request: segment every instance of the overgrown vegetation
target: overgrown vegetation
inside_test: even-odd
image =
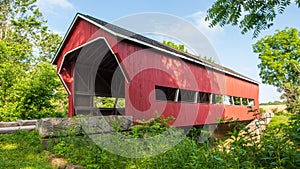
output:
[[[300,164],[300,131],[299,115],[283,113],[281,114],[276,114],[268,126],[266,131],[263,135],[259,143],[249,138],[249,133],[243,136],[239,135],[239,130],[245,126],[241,125],[236,125],[230,135],[233,141],[225,145],[223,141],[218,140],[212,143],[209,139],[205,142],[198,142],[198,138],[201,132],[201,128],[193,128],[188,136],[182,139],[178,144],[164,152],[154,156],[143,158],[127,158],[103,149],[103,147],[98,145],[87,135],[76,136],[71,129],[69,135],[51,139],[48,146],[49,150],[58,156],[64,157],[70,162],[74,164],[79,164],[87,168],[171,168],[297,168]],[[24,131],[19,131],[15,134],[0,135],[0,168],[51,168],[49,161],[49,157],[43,152],[37,131],[28,132]],[[141,122],[128,133],[120,133],[138,139],[156,137],[167,130],[172,128],[167,125],[171,119],[167,119],[160,117],[158,118]],[[157,148],[163,148],[161,144],[156,144]],[[121,140],[114,140],[121,145]],[[131,151],[127,148],[123,147],[125,151]],[[172,132],[179,132],[175,130],[168,130]],[[144,152],[149,152],[145,148]]]
[[[58,155],[66,157],[69,162],[82,165],[86,168],[297,168],[300,164],[300,154],[299,147],[300,137],[299,128],[300,130],[299,117],[295,114],[280,114],[273,119],[267,129],[260,142],[248,138],[253,137],[248,134],[242,136],[238,133],[243,125],[237,125],[231,133],[232,142],[224,146],[224,142],[218,140],[213,144],[208,140],[202,144],[198,142],[199,133],[201,133],[201,128],[193,128],[192,132],[189,136],[182,139],[180,143],[165,152],[152,157],[140,158],[128,158],[120,156],[105,150],[98,146],[86,135],[79,137],[72,135],[53,140],[51,146],[51,151]],[[136,138],[153,137],[160,134],[167,126],[164,125],[168,122],[160,117],[155,121],[152,120],[144,122],[132,128],[132,132],[130,135]],[[161,145],[157,144],[158,148]],[[120,142],[124,140],[117,140]]]

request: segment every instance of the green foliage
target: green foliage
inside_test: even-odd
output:
[[[295,114],[276,114],[267,129],[260,142],[253,142],[249,137],[250,135],[239,136],[239,132],[243,125],[237,125],[231,133],[232,142],[225,147],[223,142],[216,142],[214,146],[207,142],[201,144],[197,143],[197,139],[184,138],[181,142],[171,149],[163,153],[156,156],[145,158],[125,158],[109,152],[99,147],[91,141],[87,135],[79,136],[72,134],[58,138],[51,138],[49,146],[50,150],[57,155],[65,157],[69,162],[82,165],[86,168],[181,168],[274,168],[296,168],[300,165],[299,150],[300,137],[299,132],[300,125],[299,120],[299,115]],[[15,134],[0,135],[0,168],[22,168],[26,167],[37,168],[51,168],[48,161],[48,157],[42,152],[42,148],[36,131],[30,132],[19,131]],[[192,132],[195,138],[201,130],[197,129]],[[283,117],[286,120],[282,121]]]
[[[206,21],[211,20],[210,26],[212,27],[218,25],[223,26],[229,24],[234,25],[232,26],[237,26],[241,29],[241,33],[244,34],[249,31],[253,30],[253,37],[256,38],[261,31],[269,28],[273,26],[273,22],[277,15],[283,13],[286,7],[287,7],[291,4],[291,0],[272,0],[268,1],[262,0],[234,0],[236,1],[228,0],[217,0],[207,12],[208,14],[205,19]],[[300,7],[300,1],[296,0],[296,4]]]
[[[165,45],[169,46],[170,47],[181,51],[184,52],[188,53],[188,51],[183,44],[174,44],[176,43],[169,41],[165,41],[165,39],[162,43]]]
[[[287,126],[290,118],[292,117],[292,114],[290,113],[286,113],[278,112],[280,113],[276,113],[276,115],[272,118],[271,122],[268,126],[268,128],[272,129],[276,129],[279,130],[277,129],[284,127],[282,126]]]
[[[260,158],[265,166],[269,168],[297,168],[300,164],[300,155],[298,150],[300,146],[299,142],[300,140],[300,135],[299,131],[300,127],[299,122],[300,119],[298,113],[294,114],[276,114],[275,116],[267,127],[267,131],[262,138],[260,143],[263,147],[260,147],[261,152],[258,154],[258,158]]]
[[[95,107],[100,108],[114,108],[114,105],[115,107],[116,108],[125,108],[125,98],[121,98],[109,97],[100,97],[96,96],[95,98],[94,96],[94,103]],[[117,101],[116,106],[115,104],[117,98]]]
[[[241,103],[240,98],[238,97],[233,97],[234,103],[234,105],[240,105]]]
[[[19,82],[9,89],[9,94],[6,100],[6,104],[14,103],[14,106],[9,110],[16,113],[22,119],[37,119],[47,117],[63,117],[63,112],[56,112],[57,108],[60,107],[63,109],[63,102],[58,102],[58,100],[63,100],[64,95],[63,91],[55,91],[60,88],[61,83],[57,77],[54,67],[48,62],[41,62],[28,72],[27,71],[26,76],[22,77]]]
[[[19,131],[14,134],[0,134],[0,168],[8,168],[6,169],[13,168],[43,168],[48,169],[52,168],[49,162],[49,158],[42,150],[42,146],[40,143],[39,137],[37,131],[28,132],[24,131]]]
[[[264,83],[270,84],[280,88],[284,84],[288,82],[295,84],[299,84],[299,73],[296,68],[300,66],[299,59],[300,61],[300,42],[299,33],[297,29],[293,28],[287,28],[281,31],[277,30],[277,31],[274,35],[270,35],[260,39],[257,43],[253,45],[253,49],[255,53],[259,53],[259,58],[261,62],[258,67],[260,68],[260,75]]]
[[[125,164],[125,158],[120,157],[102,149],[91,140],[89,139],[88,135],[76,136],[74,132],[70,132],[67,136],[62,134],[62,137],[50,139],[48,145],[48,149],[56,155],[64,157],[71,163],[75,164],[79,164],[83,166],[88,169],[97,168],[124,168]]]
[[[299,148],[300,139],[299,132],[300,125],[299,120],[299,115],[295,114],[277,114],[271,122],[262,138],[260,142],[256,142],[251,138],[256,136],[246,130],[246,134],[241,136],[238,132],[246,126],[236,122],[233,130],[230,134],[233,141],[225,145],[222,141],[214,142],[214,146],[208,142],[200,143],[196,141],[201,132],[201,128],[193,128],[188,137],[184,138],[181,142],[172,148],[165,152],[155,156],[144,158],[126,158],[109,152],[94,144],[86,135],[79,137],[71,136],[54,139],[51,150],[58,155],[66,157],[70,162],[84,166],[86,168],[176,168],[252,168],[297,168],[299,164]],[[155,120],[151,120],[144,122],[133,130],[131,135],[139,137],[147,137],[154,133],[158,134],[165,130],[155,126],[164,126],[168,128],[165,118]],[[157,148],[162,148],[160,144],[156,144]],[[118,140],[120,144],[126,140]],[[284,118],[284,121],[278,122]],[[154,127],[153,131],[150,127]]]
[[[65,93],[57,76],[54,67],[48,62],[40,62],[31,68],[29,63],[23,60],[26,58],[26,52],[23,50],[25,46],[0,40],[0,51],[3,55],[0,65],[0,81],[1,85],[0,96],[0,121],[13,121],[19,119],[36,119],[44,117],[56,116],[61,117],[65,111],[64,105],[66,100],[64,97]]]
[[[260,113],[262,114],[266,113],[266,110],[261,108],[260,109]]]
[[[6,41],[0,40],[0,56],[1,54],[0,61],[0,89],[1,87],[0,93],[2,97],[0,98],[1,100],[6,97],[5,96],[6,91],[15,83],[17,82],[17,77],[25,76],[24,75],[24,71],[28,70],[29,66],[29,64],[23,61],[28,57],[27,51],[26,51],[28,46],[21,45],[16,43],[10,43]]]
[[[274,35],[270,35],[263,38],[253,45],[253,49],[255,53],[259,53],[259,58],[261,62],[258,66],[260,69],[260,76],[263,82],[268,84],[273,85],[279,89],[279,90],[284,92],[284,95],[283,95],[287,102],[288,109],[292,111],[296,111],[297,107],[299,110],[300,96],[300,60],[300,42],[299,33],[297,29],[293,28],[286,28],[285,30],[277,31]]]
[[[242,105],[248,105],[247,99],[246,98],[242,98]]]
[[[110,97],[96,97],[95,101],[96,103],[96,107],[101,108],[113,108],[114,106],[115,99]]]
[[[55,73],[54,67],[50,65],[50,61],[53,56],[58,46],[61,39],[58,35],[53,33],[45,26],[46,22],[36,5],[34,0],[5,0],[0,2],[0,56],[0,121],[8,121],[20,119],[33,119],[52,116],[61,116],[65,111],[64,105],[66,98],[62,96],[66,94],[63,89],[62,85],[59,85],[59,81]]]
[[[298,112],[293,114],[276,114],[268,126],[266,131],[262,136],[260,142],[257,142],[251,138],[256,136],[251,134],[246,130],[246,135],[240,135],[239,132],[245,125],[236,122],[234,128],[230,134],[233,141],[228,144],[223,144],[226,142],[215,142],[213,146],[210,142],[198,143],[196,138],[200,135],[201,128],[193,128],[190,137],[186,137],[177,145],[165,152],[152,157],[142,158],[126,158],[109,152],[96,145],[87,135],[76,136],[74,132],[57,138],[52,138],[49,143],[48,148],[57,155],[65,157],[68,161],[74,164],[79,164],[88,169],[97,168],[196,168],[219,168],[223,169],[230,168],[288,168],[293,169],[300,165],[300,156],[299,152],[300,142],[300,117]],[[41,145],[36,131],[30,132],[19,131],[15,134],[0,135],[0,168],[20,168],[24,167],[41,168],[50,168],[48,161],[48,157],[42,152]],[[149,136],[149,128],[145,127],[146,130],[138,130],[137,133]],[[161,117],[161,120],[157,120],[160,126],[165,126],[167,120]],[[161,129],[155,130],[157,134],[161,132]],[[160,144],[156,144],[157,148],[162,148]],[[156,122],[152,124],[147,126],[156,126]],[[119,142],[125,140],[118,140]],[[150,124],[149,121],[145,122]]]
[[[157,116],[159,117],[148,119],[150,120],[145,121],[137,120],[137,124],[133,126],[130,127],[132,136],[138,138],[143,138],[152,137],[162,133],[168,129],[169,127],[169,123],[174,120],[174,117],[170,117],[166,118],[162,116]]]
[[[288,82],[283,85],[282,84],[282,89],[280,89],[280,91],[284,91],[283,96],[282,94],[281,98],[286,99],[287,111],[292,112],[299,112],[300,108],[300,85],[298,84],[293,84]],[[300,78],[297,79],[299,80],[298,82],[299,84]],[[300,71],[299,72],[300,74]]]
[[[55,52],[61,39],[58,35],[51,32],[45,24],[48,22],[44,19],[42,14],[37,7],[36,0],[4,0],[0,2],[0,11],[1,9],[0,18],[0,40],[4,40],[10,42],[15,42],[24,45],[28,46],[27,53],[31,53],[33,49],[36,56],[28,57],[25,59],[33,61],[50,61],[50,60]]]

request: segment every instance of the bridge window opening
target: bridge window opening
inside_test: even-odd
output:
[[[234,105],[241,105],[241,98],[239,97],[233,97]]]
[[[212,94],[212,104],[223,104],[223,95],[217,94]]]
[[[254,99],[248,99],[248,106],[255,106]]]
[[[232,100],[232,97],[230,96],[224,95],[223,98],[223,104],[226,105],[233,105],[232,102],[233,104]]]
[[[175,101],[176,97],[177,90],[178,89],[174,88],[159,86],[155,86],[155,88],[156,100],[163,101]]]
[[[242,98],[242,104],[243,106],[247,106],[248,104],[248,99],[246,98]]]
[[[199,95],[198,103],[200,103],[209,104],[210,102],[210,93],[199,92],[198,97]]]
[[[187,102],[194,103],[195,98],[195,94],[196,92],[194,91],[181,89],[179,90],[178,101],[181,102]]]
[[[155,88],[156,100],[161,101],[183,102],[191,103],[210,104],[217,104],[243,106],[254,106],[254,99],[250,99],[246,98],[231,96],[219,94],[208,93],[204,92],[200,92],[189,90],[159,86],[155,86]],[[120,108],[125,107],[125,99],[123,98],[110,98],[110,99],[103,97],[95,97],[95,106],[101,108],[106,108],[106,106],[111,107],[115,106],[115,108]]]

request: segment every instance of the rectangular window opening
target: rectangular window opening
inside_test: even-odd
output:
[[[155,86],[156,100],[163,101],[174,101],[176,96],[176,92],[177,90],[176,88],[172,88],[159,86]]]
[[[229,96],[224,95],[223,100],[223,104],[226,105],[233,105],[232,102],[232,98],[233,97]]]
[[[248,106],[255,106],[255,104],[254,99],[248,99]]]
[[[248,99],[246,98],[242,98],[242,104],[243,106],[247,106],[248,104]]]
[[[213,94],[212,99],[212,104],[223,104],[223,96],[219,94]]]
[[[178,101],[183,102],[187,102],[194,103],[195,95],[196,92],[194,91],[181,89],[179,90]]]
[[[241,105],[241,98],[239,97],[233,97],[234,105]]]
[[[198,100],[197,98],[197,103],[201,103],[208,104],[210,103],[210,93],[199,92],[198,96],[199,98]]]

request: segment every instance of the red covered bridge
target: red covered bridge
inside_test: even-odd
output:
[[[259,87],[257,82],[229,69],[184,52],[178,51],[153,40],[97,19],[90,16],[78,13],[74,19],[59,48],[53,62],[57,67],[57,72],[69,95],[68,117],[80,114],[99,115],[108,115],[119,114],[133,117],[133,119],[146,119],[157,116],[157,113],[166,116],[175,116],[174,126],[184,126],[210,124],[215,123],[217,119],[234,118],[242,121],[254,119],[253,112],[248,111],[260,108],[258,103]],[[110,108],[102,108],[98,107],[104,97],[114,98],[114,105]]]

